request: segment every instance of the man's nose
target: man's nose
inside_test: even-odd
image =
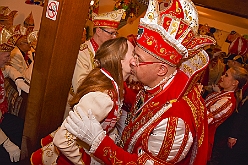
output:
[[[136,62],[134,57],[132,57],[129,62],[131,67],[132,65],[133,67],[136,66]]]

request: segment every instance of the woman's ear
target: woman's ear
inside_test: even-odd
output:
[[[234,80],[233,85],[238,87],[239,81],[238,80]]]
[[[159,68],[158,74],[159,76],[163,76],[167,74],[168,70],[167,66],[164,64],[162,62]]]

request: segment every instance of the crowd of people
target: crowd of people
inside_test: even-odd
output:
[[[129,38],[123,37],[118,37],[117,29],[124,11],[123,9],[100,14],[93,15],[92,20],[94,25],[92,37],[80,45],[78,56],[72,80],[72,85],[68,99],[69,108],[66,109],[64,121],[59,128],[41,140],[41,148],[32,153],[30,160],[32,165],[101,164],[161,164],[165,165],[178,164],[211,165],[246,164],[248,160],[246,155],[248,151],[247,112],[248,75],[245,52],[235,53],[231,52],[225,53],[219,49],[213,47],[216,43],[212,37],[198,34],[199,21],[196,8],[190,0],[172,0],[168,7],[160,11],[159,2],[155,0],[149,0],[148,8],[138,27],[138,34]],[[37,41],[37,32],[32,32],[30,21],[25,20],[25,27],[20,25],[6,27],[10,23],[0,26],[0,34],[5,37],[0,37],[0,66],[5,68],[0,75],[1,90],[0,101],[0,136],[1,152],[0,164],[14,163],[19,161],[23,126],[23,121],[13,115],[9,114],[4,89],[4,76],[8,76],[15,82],[18,89],[28,93],[34,61],[35,51],[35,43],[32,51],[30,38],[36,38],[32,41]],[[129,76],[133,76],[131,82]]]
[[[0,164],[4,164],[7,165],[11,164],[15,164],[20,161],[21,151],[22,136],[24,124],[24,120],[14,114],[10,113],[7,98],[5,86],[6,77],[8,77],[13,81],[16,86],[19,95],[23,92],[29,93],[29,84],[31,76],[31,73],[27,74],[26,70],[30,70],[26,63],[29,60],[23,57],[31,49],[30,44],[27,40],[32,38],[28,37],[34,34],[29,30],[33,28],[24,27],[30,25],[28,23],[31,17],[30,16],[24,21],[24,25],[19,25],[13,26],[13,18],[17,11],[10,11],[8,7],[0,7],[1,12],[0,17],[1,22],[0,27],[0,65],[1,69],[0,76],[0,137],[0,154],[1,152],[0,160]],[[30,63],[34,63],[31,60]]]

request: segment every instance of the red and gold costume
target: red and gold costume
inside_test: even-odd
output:
[[[192,164],[199,165],[206,164],[207,160],[207,147],[208,139],[207,133],[208,127],[207,118],[207,114],[204,103],[196,83],[202,75],[202,71],[206,68],[209,60],[206,52],[199,49],[202,46],[215,43],[211,37],[197,35],[198,27],[198,19],[195,7],[191,1],[187,0],[173,0],[169,7],[162,11],[159,11],[158,2],[155,0],[150,0],[147,11],[144,17],[140,19],[139,31],[137,38],[137,46],[152,56],[169,65],[178,69],[172,74],[165,78],[153,88],[146,86],[139,92],[136,98],[136,102],[127,116],[126,125],[122,133],[122,138],[118,146],[113,142],[109,136],[102,136],[94,141],[89,152],[101,160],[106,164],[126,164],[130,165],[143,164],[167,165],[178,164]],[[190,56],[190,59],[185,59]],[[186,60],[181,61],[182,58]]]
[[[203,162],[206,158],[207,142],[206,137],[207,123],[205,119],[206,115],[204,104],[201,99],[200,93],[198,88],[194,87],[193,90],[186,95],[179,99],[176,99],[183,93],[181,93],[186,84],[181,82],[187,82],[187,78],[182,71],[178,71],[178,73],[167,82],[162,83],[152,90],[144,90],[140,91],[137,97],[137,102],[128,116],[128,124],[122,134],[122,144],[123,149],[115,145],[113,142],[107,135],[93,154],[100,159],[106,164],[144,164],[148,163],[157,164],[175,164],[178,162],[182,164],[189,164],[189,161],[198,162],[198,161]],[[142,102],[146,102],[139,108],[137,107]]]
[[[195,7],[190,0],[172,0],[168,7],[159,12],[159,3],[155,0],[149,0],[148,9],[143,19],[141,17],[137,39],[137,46],[147,54],[152,56],[160,61],[167,70],[163,75],[163,80],[155,85],[153,83],[161,79],[158,76],[151,80],[147,80],[143,82],[147,86],[140,90],[136,98],[136,102],[127,116],[126,121],[126,126],[122,133],[122,137],[117,146],[111,138],[102,131],[96,132],[95,129],[85,123],[94,123],[94,127],[100,127],[99,123],[95,124],[95,120],[85,115],[83,120],[80,120],[78,115],[74,112],[70,113],[66,126],[69,131],[74,133],[78,138],[91,145],[89,152],[106,164],[139,165],[147,164],[163,165],[182,164],[187,165],[191,164],[198,165],[206,164],[207,161],[208,133],[207,113],[199,88],[196,84],[201,77],[204,69],[206,69],[209,60],[206,52],[200,48],[206,45],[213,44],[214,40],[210,37],[197,35],[198,27],[198,15]],[[134,72],[138,72],[136,67],[139,67],[138,60],[136,62],[134,56],[131,66]],[[85,129],[95,136],[94,138],[87,135]],[[92,140],[91,144],[88,139]]]
[[[0,69],[0,124],[3,118],[4,114],[8,112],[8,107],[7,100],[5,96],[4,80],[4,77],[2,72]],[[2,144],[2,142],[6,139],[1,139],[0,137],[0,144]]]
[[[206,100],[205,101],[208,112],[208,131],[209,129],[208,138],[209,143],[208,154],[208,160],[210,160],[212,152],[213,142],[214,144],[214,138],[217,127],[221,124],[232,114],[235,109],[236,105],[236,101],[234,91],[223,91],[219,93],[217,92],[215,92],[207,96]]]

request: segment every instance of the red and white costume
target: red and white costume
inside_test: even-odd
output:
[[[137,97],[137,102],[128,116],[128,124],[122,134],[122,144],[123,149],[115,145],[113,141],[107,136],[104,139],[94,153],[95,156],[104,161],[105,164],[164,164],[175,164],[180,161],[180,164],[189,164],[189,161],[195,162],[196,161],[204,162],[206,158],[207,142],[206,137],[207,123],[205,119],[206,115],[204,104],[200,98],[201,97],[198,88],[194,87],[193,90],[183,97],[179,99],[177,99],[186,85],[181,82],[187,82],[187,76],[182,71],[178,71],[168,82],[163,82],[155,88],[151,90],[144,90],[140,91]],[[142,103],[140,100],[145,103],[137,110],[137,106]]]
[[[214,138],[217,127],[225,121],[233,112],[235,110],[236,104],[235,94],[234,91],[224,91],[220,92],[215,92],[207,96],[206,100],[205,101],[207,109],[208,115],[208,131],[209,129],[208,138],[209,143],[208,154],[208,159],[209,161],[212,153],[212,149],[214,141]]]
[[[60,128],[56,131],[46,137],[42,139],[41,144],[42,144],[42,148],[34,152],[31,157],[31,162],[33,165],[40,164],[49,165],[54,164],[61,165],[74,164],[78,165],[85,164],[100,164],[99,162],[89,156],[82,147],[77,142],[77,138],[67,131],[64,126],[66,119],[62,124]],[[118,89],[117,85],[107,71],[102,69],[101,71],[108,77],[112,80],[115,90],[110,90],[103,92],[90,92],[82,97],[77,105],[75,105],[73,109],[75,112],[82,111],[86,113],[90,108],[98,121],[101,122],[102,127],[113,139],[117,138],[115,136],[118,134],[116,129],[114,127],[117,121],[121,114],[121,103],[118,96]]]
[[[147,11],[144,17],[140,19],[139,30],[137,40],[137,46],[154,57],[171,66],[181,66],[175,72],[168,77],[165,77],[161,82],[151,89],[146,87],[138,93],[135,104],[127,116],[126,123],[127,124],[122,133],[122,137],[119,148],[109,136],[102,136],[93,142],[90,151],[93,155],[101,160],[106,164],[111,164],[136,165],[140,164],[149,165],[162,165],[183,164],[187,165],[191,164],[198,165],[206,164],[207,160],[207,132],[208,128],[207,117],[205,106],[196,82],[201,78],[202,72],[207,66],[209,60],[206,52],[199,49],[202,46],[214,43],[213,39],[209,37],[196,35],[198,28],[198,22],[197,13],[193,4],[190,0],[173,0],[165,10],[159,12],[158,2],[155,0],[150,0]],[[191,58],[180,64],[180,59],[191,56]]]

